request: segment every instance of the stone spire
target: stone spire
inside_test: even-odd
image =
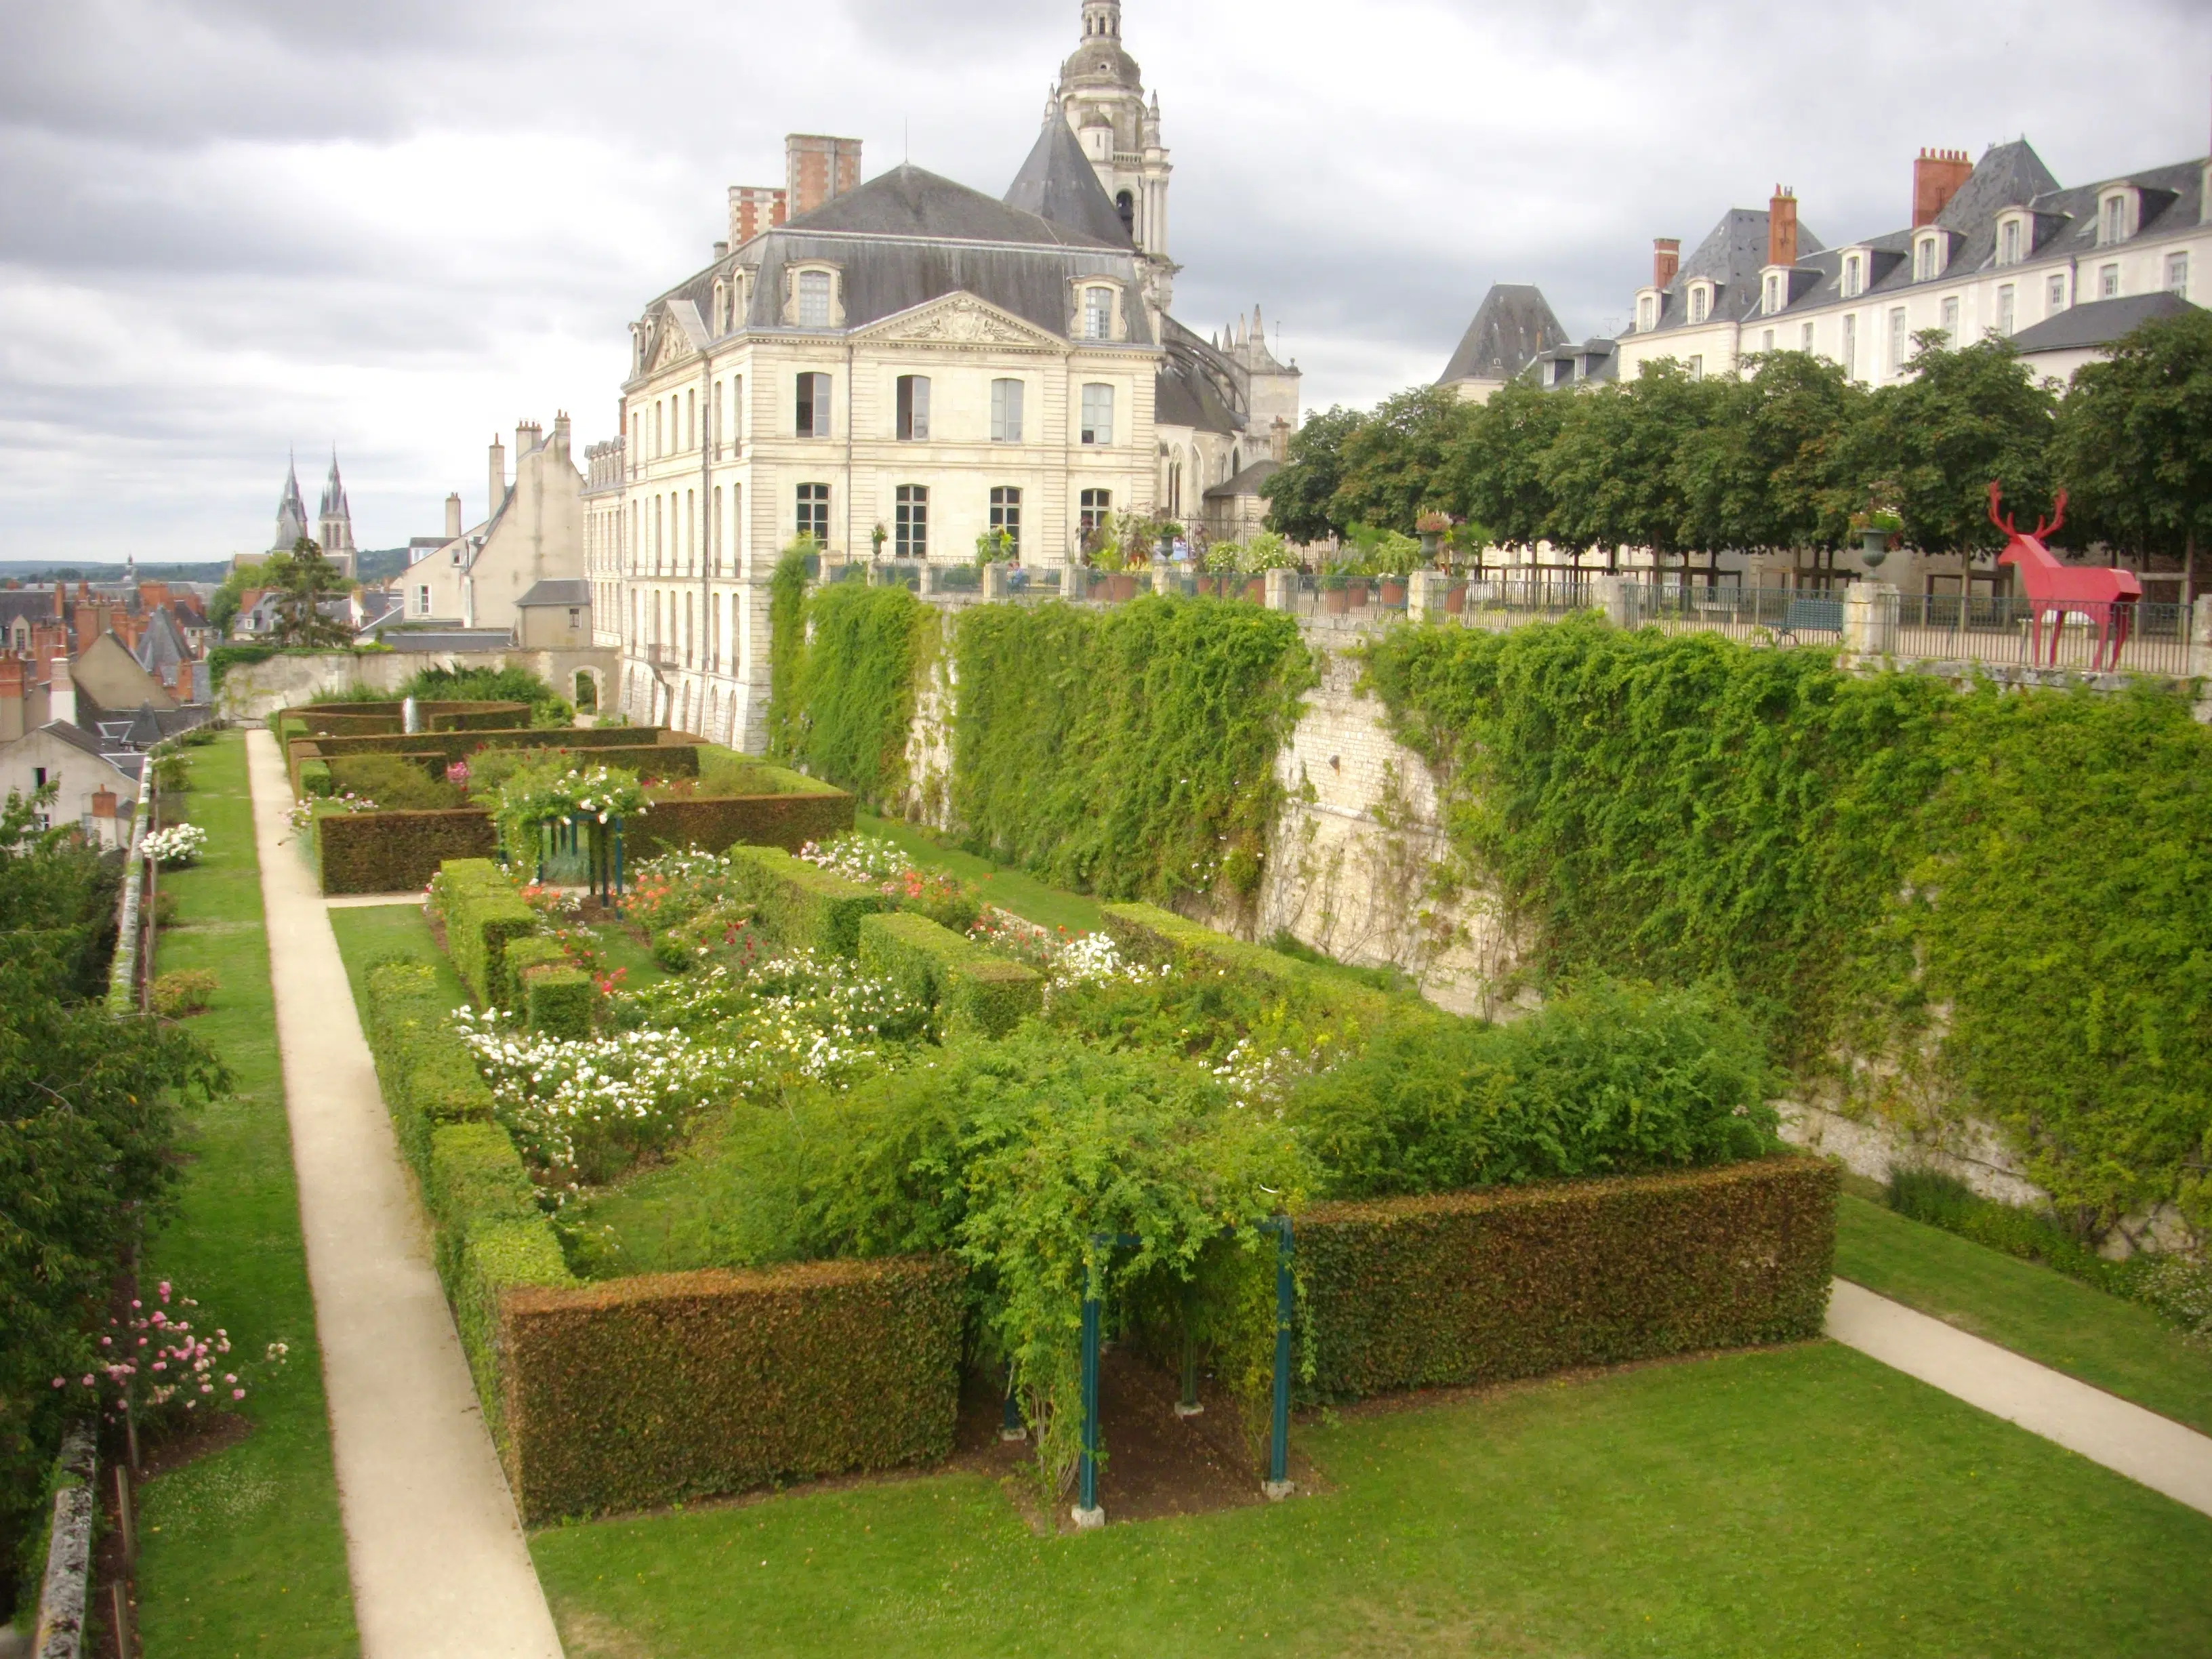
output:
[[[288,477],[277,511],[275,536],[270,550],[274,552],[290,553],[301,538],[307,534],[305,508],[296,475],[296,457],[288,460]]]

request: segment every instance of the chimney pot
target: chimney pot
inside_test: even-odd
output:
[[[1679,272],[1680,240],[1674,238],[1656,238],[1654,241],[1653,271],[1653,287],[1663,289],[1673,283]]]
[[[1965,151],[1923,148],[1913,167],[1913,227],[1933,224],[1951,199],[1971,175],[1973,167]]]

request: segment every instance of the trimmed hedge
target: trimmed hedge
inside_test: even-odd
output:
[[[858,955],[861,967],[894,981],[913,1000],[938,1010],[946,1036],[973,1032],[993,1037],[1005,1036],[1024,1018],[1042,1012],[1043,978],[1032,968],[996,957],[925,916],[908,912],[863,915],[858,931]]]
[[[601,751],[690,748],[696,757],[697,745],[671,743],[661,728],[535,728],[442,729],[409,734],[392,733],[362,736],[315,736],[297,722],[279,718],[276,725],[280,746],[284,750],[295,793],[299,793],[299,767],[306,761],[359,755],[403,753],[418,757],[438,756],[447,763],[468,757],[484,749],[514,750],[560,749],[592,751],[596,762]],[[689,770],[669,771],[658,763],[652,769],[657,775],[696,775],[696,757]],[[605,762],[635,767],[635,762]],[[682,767],[681,760],[668,764]]]
[[[450,1030],[450,1009],[437,991],[434,971],[418,963],[392,963],[372,968],[368,977],[368,1034],[384,1097],[402,1151],[420,1179],[428,1181],[432,1140],[439,1127],[490,1123],[493,1113],[492,1094],[466,1050]]]
[[[587,1040],[592,1035],[596,990],[589,975],[571,965],[556,939],[537,936],[512,941],[505,949],[505,963],[510,983],[515,988],[528,1029],[560,1040]]]
[[[1371,1027],[1388,1017],[1394,1005],[1392,997],[1264,946],[1244,943],[1169,911],[1146,903],[1119,903],[1103,906],[1104,929],[1125,957],[1149,963],[1170,963],[1185,972],[1208,968],[1292,1000],[1322,1017],[1346,1017]]]
[[[1295,1244],[1302,1288],[1299,1315],[1316,1367],[1308,1391],[1320,1400],[1349,1400],[1398,1389],[1493,1382],[1579,1366],[1610,1364],[1702,1350],[1813,1339],[1821,1333],[1833,1262],[1838,1170],[1825,1160],[1784,1155],[1710,1170],[1592,1182],[1560,1182],[1425,1198],[1317,1205],[1297,1219]]]
[[[441,866],[441,914],[447,931],[447,948],[456,969],[480,1006],[514,1006],[514,988],[503,957],[509,942],[528,938],[537,932],[538,918],[494,864],[484,859],[448,860]]]
[[[861,917],[896,908],[894,902],[873,889],[800,860],[778,847],[740,846],[729,848],[732,883],[738,897],[755,909],[757,924],[772,939],[786,945],[848,956],[857,953]]]
[[[624,821],[625,856],[636,860],[692,848],[717,854],[739,845],[765,845],[794,852],[809,842],[825,842],[854,828],[855,800],[848,793],[830,792],[654,801],[645,817]]]
[[[418,891],[450,860],[488,859],[497,847],[496,830],[489,815],[477,807],[429,811],[392,811],[356,814],[337,811],[319,811],[314,821],[314,854],[320,890],[325,895]]]
[[[501,1407],[509,1479],[526,1525],[602,1510],[638,1508],[781,1480],[931,1462],[951,1453],[957,1413],[964,1312],[963,1270],[945,1257],[813,1263],[750,1272],[710,1271],[626,1279],[572,1290],[514,1288],[503,1296],[495,1348],[505,1361]]]

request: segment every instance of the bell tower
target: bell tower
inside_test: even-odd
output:
[[[1172,167],[1162,137],[1158,100],[1146,97],[1139,65],[1122,46],[1121,0],[1084,0],[1081,10],[1083,39],[1063,66],[1054,99],[1147,265],[1147,296],[1157,309],[1164,310],[1171,301],[1171,279],[1177,268],[1169,257],[1167,197]]]

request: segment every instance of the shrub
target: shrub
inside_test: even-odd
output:
[[[441,758],[434,754],[365,754],[336,757],[323,763],[331,787],[321,793],[362,795],[387,810],[429,811],[449,809],[464,805],[463,793],[444,779]],[[307,788],[307,763],[301,763],[301,793],[319,793]]]
[[[826,789],[821,792],[783,793],[756,797],[655,799],[647,817],[625,824],[625,854],[636,860],[690,849],[718,853],[742,844],[773,846],[793,852],[808,842],[851,830],[856,803],[848,793]]]
[[[217,976],[211,971],[202,969],[178,969],[157,975],[150,988],[150,999],[156,1012],[166,1018],[179,1018],[206,1012],[218,987]]]
[[[204,826],[186,822],[146,835],[141,846],[145,855],[164,868],[181,867],[194,863],[205,848],[209,838]]]
[[[794,948],[848,956],[857,952],[860,917],[894,908],[890,901],[875,890],[806,864],[777,848],[738,847],[730,849],[731,883],[737,896],[753,907],[760,927],[773,940]]]
[[[1287,1108],[1328,1171],[1326,1191],[1345,1198],[1449,1192],[1488,1185],[1719,1164],[1758,1157],[1777,1147],[1775,1113],[1765,1104],[1769,1072],[1758,1032],[1734,1006],[1702,990],[1662,993],[1600,982],[1508,1026],[1437,1016],[1386,1030],[1364,1052],[1298,1087]]]
[[[1188,919],[1148,904],[1127,903],[1103,907],[1103,929],[1129,961],[1171,966],[1184,975],[1215,969],[1265,994],[1284,1000],[1303,1015],[1317,1019],[1350,1021],[1367,1029],[1382,1024],[1401,1006],[1356,970],[1301,960],[1263,946],[1245,944]]]
[[[313,817],[314,850],[320,890],[326,895],[420,891],[446,863],[459,860],[488,858],[496,847],[496,831],[489,814],[476,807],[434,811],[318,812]]]
[[[321,799],[331,797],[336,791],[329,763],[318,759],[302,761],[298,767],[298,793],[304,797]]]
[[[816,1263],[757,1272],[708,1272],[631,1279],[574,1290],[515,1289],[503,1297],[496,1349],[504,1361],[503,1411],[509,1477],[526,1525],[606,1510],[636,1508],[787,1480],[925,1462],[950,1454],[958,1407],[963,1282],[957,1265],[942,1259]]]
[[[1716,1170],[1366,1203],[1319,1204],[1297,1219],[1295,1244],[1302,1290],[1299,1320],[1314,1359],[1311,1395],[1347,1401],[1395,1389],[1492,1382],[1581,1365],[1612,1364],[1711,1348],[1814,1339],[1821,1334],[1832,1265],[1838,1170],[1823,1160],[1782,1156]]]
[[[383,1093],[401,1150],[421,1179],[427,1180],[434,1132],[440,1125],[491,1121],[494,1101],[469,1052],[452,1030],[446,1000],[437,994],[435,973],[427,965],[401,961],[373,966],[368,975],[368,1033]]]
[[[1006,1036],[1022,1019],[1042,1012],[1043,978],[1033,969],[994,957],[922,915],[907,913],[862,916],[859,927],[858,951],[860,968],[892,981],[915,1003],[936,1008],[946,1034],[976,1033],[994,1037]]]
[[[936,644],[938,624],[932,610],[904,588],[839,585],[817,590],[806,600],[805,615],[812,634],[797,663],[792,708],[796,717],[787,729],[791,751],[815,773],[878,805],[896,797],[906,782],[905,753],[919,679]]]
[[[581,1040],[591,1036],[596,994],[593,982],[587,975],[566,964],[531,968],[523,976],[526,1017],[531,1030],[563,1040]]]
[[[489,860],[447,860],[440,872],[447,878],[440,896],[448,954],[479,1007],[513,1006],[517,999],[503,957],[507,943],[537,933],[537,918],[522,897]]]

